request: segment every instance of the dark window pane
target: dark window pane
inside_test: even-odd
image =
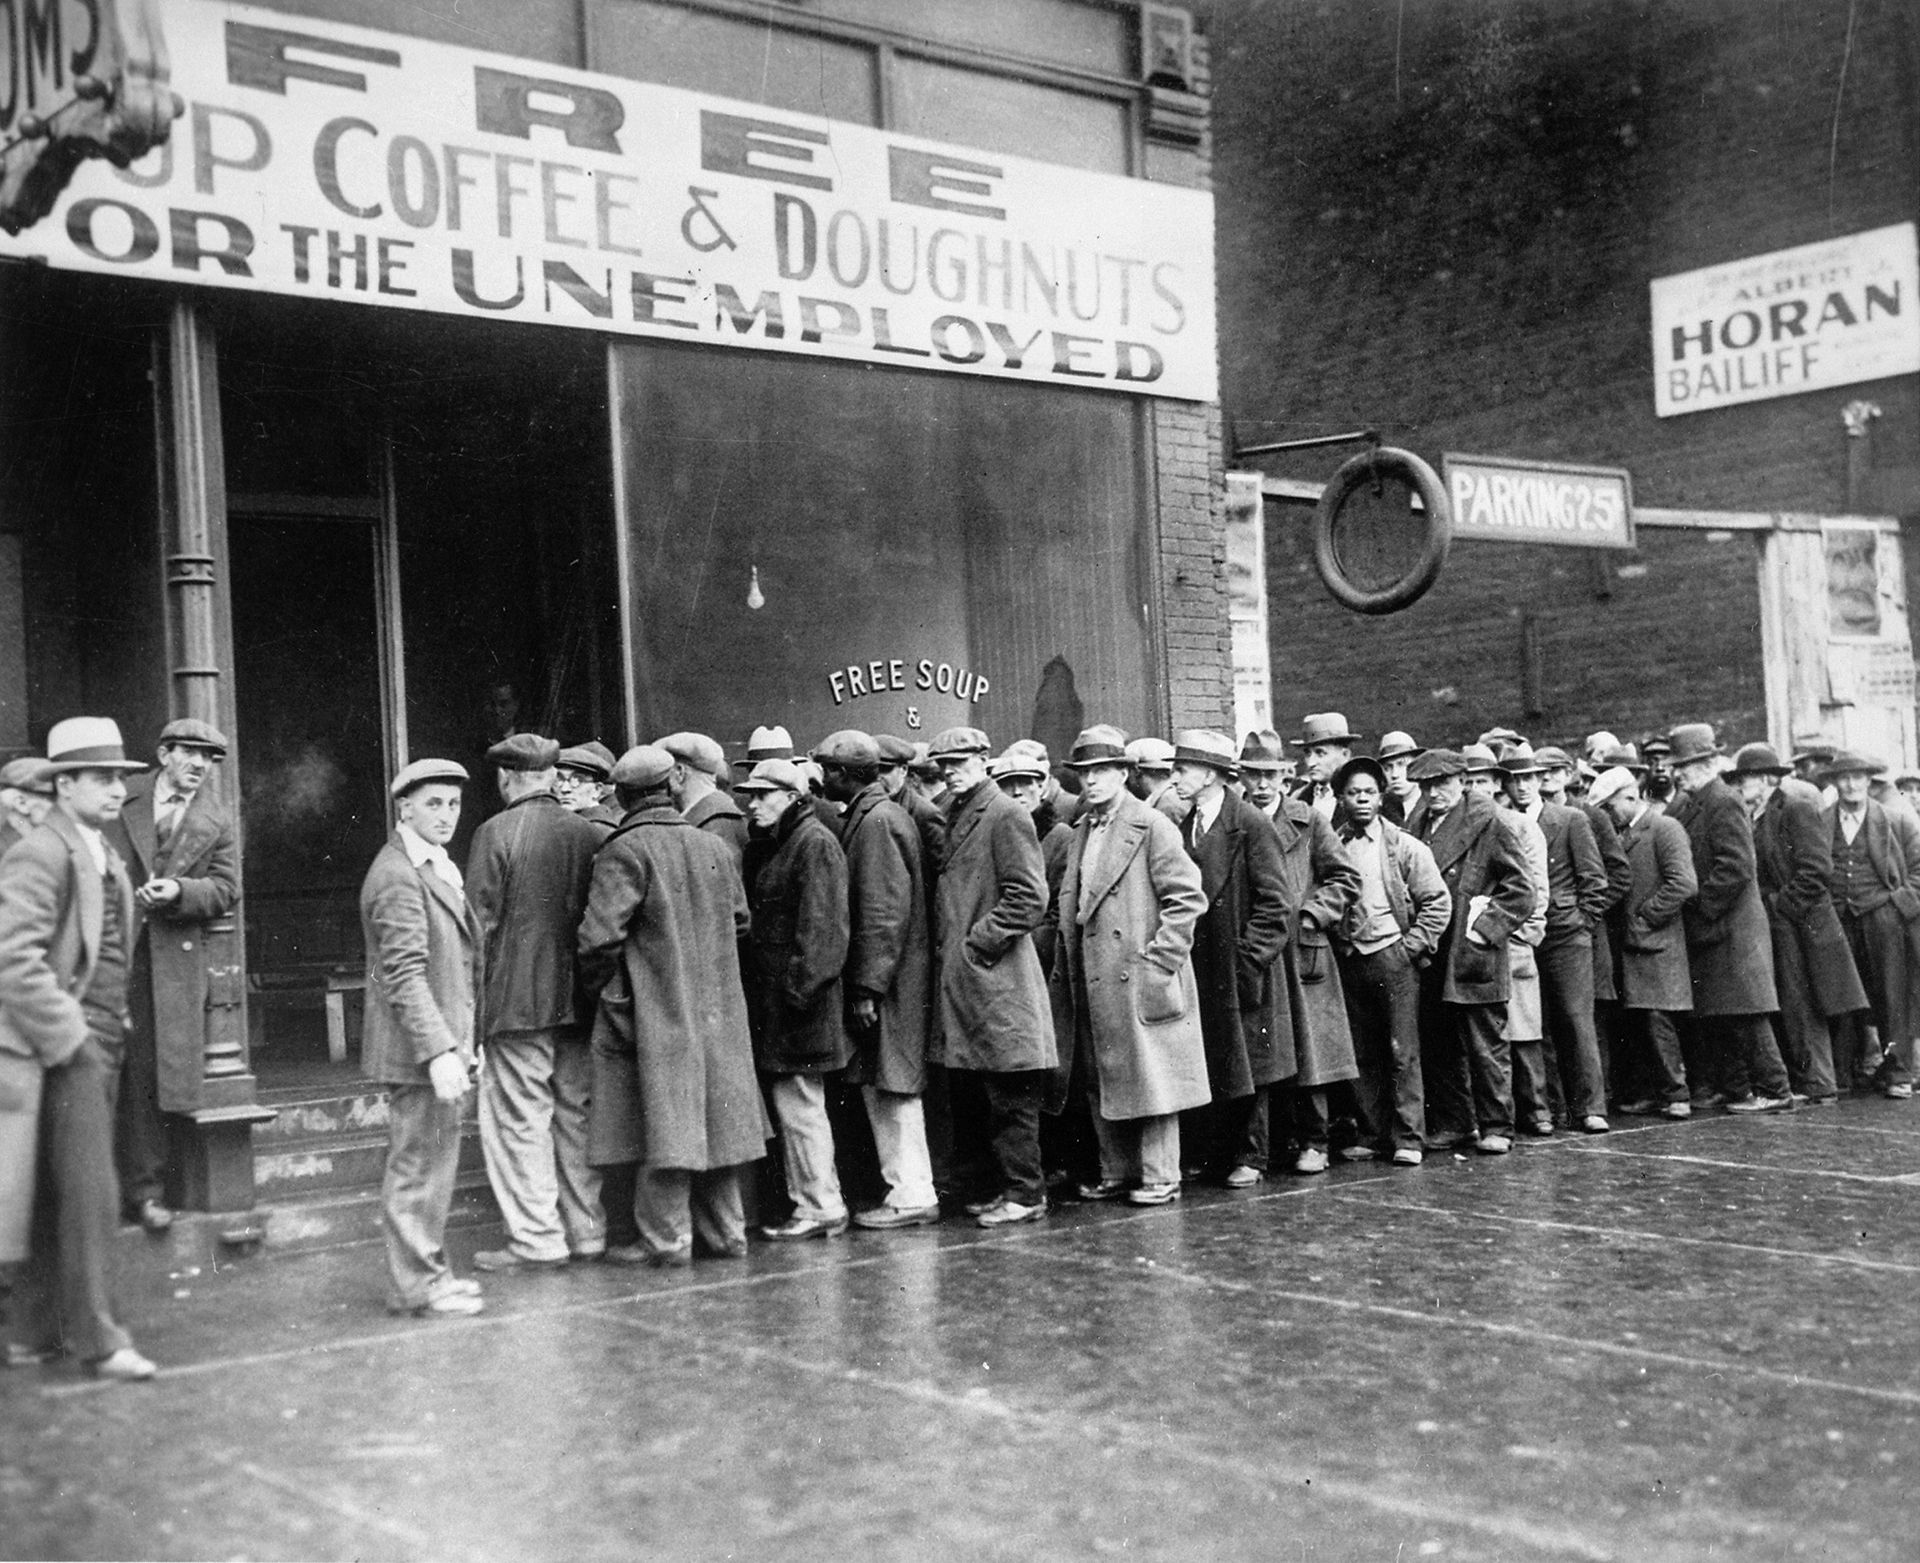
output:
[[[647,0],[605,0],[592,11],[592,68],[608,74],[669,85],[855,123],[876,124],[875,59],[869,49],[774,27]]]
[[[457,44],[529,59],[574,66],[582,63],[575,0],[412,0],[400,6],[389,0],[263,0],[268,9]]]
[[[1122,12],[1073,0],[818,0],[814,8],[823,16],[860,22],[917,38],[973,46],[1030,60],[1130,76],[1133,72],[1135,23]]]
[[[1118,102],[901,56],[896,58],[893,73],[893,129],[919,136],[1113,174],[1129,173],[1130,124],[1126,107]]]

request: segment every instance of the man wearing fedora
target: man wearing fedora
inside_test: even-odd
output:
[[[52,808],[54,799],[53,774],[45,760],[35,756],[23,756],[7,762],[0,770],[0,856],[40,825]]]
[[[126,757],[119,730],[111,719],[78,716],[56,724],[49,733],[47,759],[56,801],[41,825],[8,851],[0,878],[0,1163],[0,1261],[31,1249],[16,1292],[24,1314],[8,1352],[10,1362],[48,1361],[64,1348],[101,1378],[125,1381],[152,1378],[156,1370],[115,1317],[111,1280],[112,1250],[120,1202],[114,1163],[114,1107],[128,1027],[135,912],[133,888],[120,857],[105,836],[126,801],[126,775],[147,767]]]
[[[1722,750],[1709,723],[1677,725],[1669,735],[1668,754],[1676,798],[1668,813],[1687,833],[1698,886],[1683,915],[1693,996],[1694,1024],[1710,1069],[1716,1067],[1728,1112],[1747,1114],[1790,1110],[1794,1106],[1788,1076],[1768,1017],[1779,1008],[1773,972],[1771,930],[1758,885],[1752,830],[1745,805],[1720,777]],[[1697,1079],[1692,1081],[1697,1101],[1707,1082]]]
[[[1420,970],[1430,963],[1451,922],[1451,897],[1427,847],[1381,815],[1389,780],[1380,762],[1358,756],[1336,773],[1335,785],[1345,817],[1342,839],[1361,886],[1333,938],[1359,1073],[1354,1086],[1362,1146],[1402,1167],[1422,1163],[1426,1128],[1419,1031]]]
[[[208,722],[182,717],[164,726],[157,747],[159,769],[151,784],[135,783],[109,835],[135,882],[136,922],[129,993],[134,1027],[129,1035],[118,1106],[117,1143],[123,1202],[149,1232],[166,1231],[173,1218],[163,1201],[168,1139],[165,1115],[187,1113],[200,1106],[209,1009],[209,923],[230,916],[239,898],[238,852],[233,814],[209,781],[229,750],[226,737]]]
[[[1545,767],[1527,744],[1514,745],[1500,764],[1507,798],[1514,813],[1537,824],[1546,844],[1548,887],[1544,934],[1533,953],[1539,972],[1546,1036],[1554,1051],[1568,1123],[1588,1133],[1607,1132],[1606,1091],[1595,1026],[1594,939],[1613,896],[1592,826],[1583,811],[1545,799],[1539,782]]]
[[[950,794],[949,835],[937,893],[935,995],[938,1060],[962,1078],[955,1104],[956,1138],[970,1129],[972,1115],[964,1111],[965,1081],[975,1083],[984,1099],[984,1134],[997,1188],[967,1205],[982,1225],[991,1227],[1040,1220],[1048,1211],[1038,1125],[1057,1057],[1050,996],[1031,935],[1046,919],[1048,898],[1043,858],[1029,815],[988,777],[989,738],[981,729],[954,726],[937,734],[928,747]],[[1124,743],[1110,757],[1125,762]]]
[[[1292,764],[1285,753],[1284,742],[1272,730],[1255,730],[1246,734],[1241,745],[1239,764],[1245,802],[1271,824],[1286,793],[1285,774]]]
[[[465,891],[480,934],[485,979],[477,1035],[483,1047],[478,1112],[482,1149],[507,1236],[505,1247],[476,1252],[474,1266],[482,1271],[536,1270],[599,1257],[607,1246],[600,1177],[586,1159],[591,1067],[587,1044],[588,1015],[578,988],[575,948],[595,853],[606,837],[589,819],[564,809],[553,792],[560,744],[537,734],[512,734],[488,750],[504,808],[477,827],[469,849]]]
[[[1360,735],[1353,733],[1344,715],[1338,712],[1309,713],[1303,719],[1301,736],[1293,741],[1294,746],[1301,749],[1304,777],[1294,790],[1294,795],[1323,819],[1332,822],[1338,805],[1331,784],[1331,778],[1352,756],[1352,747]]]
[[[636,1241],[608,1251],[609,1260],[674,1268],[689,1266],[698,1248],[715,1258],[740,1258],[748,1251],[740,1168],[763,1157],[769,1128],[757,1079],[739,953],[749,922],[746,897],[728,847],[712,832],[694,827],[673,807],[667,785],[676,760],[658,745],[639,745],[622,755],[612,773],[623,826],[597,855],[578,943],[580,977],[596,1004],[592,1041],[593,1083],[588,1152],[594,1165],[641,1164],[632,1187]]]
[[[1609,813],[1619,831],[1633,877],[1620,908],[1621,945],[1620,994],[1626,1034],[1615,1055],[1612,1087],[1624,1113],[1685,1119],[1691,1114],[1686,1068],[1675,1016],[1690,1011],[1693,1001],[1681,911],[1698,889],[1690,847],[1683,827],[1639,795],[1640,777],[1634,770],[1618,764],[1601,771],[1590,789],[1590,798]]]
[[[389,787],[396,809],[396,827],[369,867],[359,899],[368,970],[361,1066],[366,1078],[388,1086],[388,1147],[382,1194],[390,1311],[428,1318],[476,1314],[484,1307],[477,1282],[453,1275],[443,1240],[455,1187],[460,1147],[461,1102],[471,1087],[483,975],[480,931],[465,898],[463,877],[446,851],[459,823],[467,771],[456,761],[428,758],[405,765]]]
[[[1508,943],[1534,909],[1534,893],[1521,852],[1490,796],[1465,790],[1467,761],[1461,752],[1433,748],[1412,763],[1409,775],[1422,786],[1423,797],[1408,822],[1407,831],[1428,846],[1451,897],[1452,921],[1422,978],[1421,1043],[1429,1145],[1449,1147],[1473,1140],[1483,1154],[1505,1154],[1511,1149],[1513,1126],[1511,1061],[1503,1029],[1509,986]]]
[[[1872,1069],[1872,1084],[1890,1099],[1911,1098],[1916,1027],[1920,1022],[1912,992],[1913,941],[1920,926],[1920,830],[1904,810],[1887,808],[1869,795],[1871,779],[1886,769],[1883,763],[1848,749],[1837,752],[1824,773],[1838,795],[1823,817],[1833,859],[1829,885],[1870,1006],[1882,1056],[1874,1066],[1871,1039],[1859,1036],[1859,1021],[1850,1026],[1836,1062],[1841,1085],[1854,1085],[1860,1068]]]
[[[1193,955],[1196,920],[1206,907],[1201,871],[1182,848],[1180,827],[1126,791],[1130,768],[1124,732],[1099,724],[1079,733],[1067,763],[1080,774],[1082,807],[1071,831],[1055,917],[1060,938],[1049,984],[1053,1026],[1062,1056],[1082,1079],[1099,1148],[1099,1179],[1082,1187],[1082,1198],[1158,1205],[1179,1197],[1182,1172],[1181,1113],[1207,1102],[1209,1061]],[[1222,734],[1184,733],[1176,743],[1175,784],[1188,798],[1188,763],[1196,751],[1209,754],[1208,764],[1232,763],[1233,742]]]
[[[837,837],[815,814],[806,778],[792,759],[759,761],[735,791],[747,800],[754,827],[761,833],[765,855],[748,888],[752,966],[747,989],[757,1068],[766,1080],[780,1134],[782,1161],[793,1211],[786,1221],[763,1226],[762,1235],[771,1241],[792,1242],[838,1235],[848,1228],[849,1214],[839,1179],[827,1081],[850,1063],[854,1049],[845,1024],[842,983],[850,941],[847,861]]]
[[[1210,1102],[1188,1108],[1183,1132],[1185,1163],[1238,1189],[1262,1182],[1269,1162],[1269,1088],[1295,1073],[1286,974],[1276,966],[1290,923],[1278,838],[1269,820],[1226,785],[1240,769],[1231,738],[1215,731],[1191,730],[1176,737],[1173,784],[1187,811],[1178,833],[1196,867],[1205,906],[1191,940]]]
[[[1402,826],[1421,796],[1418,784],[1410,780],[1407,773],[1412,761],[1425,751],[1407,731],[1395,730],[1382,735],[1376,757],[1385,779],[1377,817],[1397,826]]]

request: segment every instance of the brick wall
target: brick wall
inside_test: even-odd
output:
[[[1851,10],[1847,0],[1760,5],[1741,0],[1562,0],[1556,5],[1215,0],[1203,7],[1213,44],[1224,404],[1240,444],[1372,425],[1434,461],[1448,448],[1626,465],[1645,506],[1839,512],[1845,504],[1842,404],[1866,396],[1885,410],[1875,436],[1881,462],[1920,460],[1920,391],[1913,376],[1663,420],[1653,414],[1648,282],[1653,277],[1913,218],[1920,207],[1915,8],[1864,0]],[[1653,535],[1605,600],[1594,599],[1586,557],[1539,546],[1462,544],[1435,594],[1409,614],[1377,622],[1347,616],[1324,599],[1303,551],[1304,523],[1269,524],[1276,710],[1380,708],[1456,731],[1523,717],[1513,613],[1524,605],[1540,616],[1548,729],[1566,733],[1610,712],[1628,727],[1718,713],[1750,735],[1762,728],[1752,545]],[[1259,463],[1268,473],[1325,480],[1340,452]],[[1451,686],[1461,692],[1456,730],[1428,691]]]
[[[1219,405],[1160,401],[1150,403],[1148,423],[1154,462],[1155,527],[1167,735],[1186,727],[1231,728],[1233,712],[1231,641],[1226,582],[1223,420]],[[1152,178],[1204,188],[1211,187],[1214,144],[1209,130],[1194,151],[1183,153],[1150,142],[1147,169]],[[1205,95],[1211,88],[1206,39],[1197,41],[1198,90]]]

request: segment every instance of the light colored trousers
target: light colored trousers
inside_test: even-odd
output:
[[[495,1037],[485,1045],[479,1096],[480,1136],[489,1180],[502,1214],[510,1251],[527,1260],[551,1260],[603,1252],[606,1246],[605,1221],[600,1199],[601,1175],[585,1161],[591,1077],[590,1051],[584,1039],[547,1032]]]
[[[635,1182],[634,1216],[644,1244],[658,1256],[691,1251],[696,1235],[707,1251],[715,1255],[744,1253],[747,1246],[739,1167],[700,1170],[660,1167],[641,1167]]]
[[[1102,1180],[1140,1183],[1144,1185],[1175,1184],[1181,1182],[1180,1119],[1177,1113],[1111,1121],[1102,1116],[1097,1067],[1086,1070],[1089,1106],[1099,1148]]]
[[[796,1216],[809,1220],[837,1222],[848,1216],[836,1168],[834,1138],[828,1114],[825,1079],[818,1075],[797,1074],[774,1077],[770,1090],[780,1129],[784,1169]]]
[[[938,1204],[927,1140],[922,1099],[918,1096],[894,1094],[867,1084],[862,1090],[882,1176],[890,1189],[885,1204],[895,1209],[921,1209]]]

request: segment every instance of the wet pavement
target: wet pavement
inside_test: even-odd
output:
[[[989,1234],[967,1222],[772,1249],[671,1273],[596,1266],[487,1280],[488,1313],[433,1324],[385,1316],[375,1246],[248,1262],[188,1278],[128,1310],[141,1347],[164,1366],[153,1385],[101,1387],[62,1367],[0,1376],[0,1553],[8,1557],[421,1559],[860,1558],[1607,1559],[1912,1559],[1920,1554],[1920,1105],[1859,1098],[1774,1119],[1625,1120],[1612,1136],[1524,1145],[1504,1159],[1435,1156],[1420,1170],[1361,1164],[1240,1194],[1208,1188],[1164,1209],[1062,1206],[1047,1223]],[[498,1232],[459,1233],[460,1266]]]

